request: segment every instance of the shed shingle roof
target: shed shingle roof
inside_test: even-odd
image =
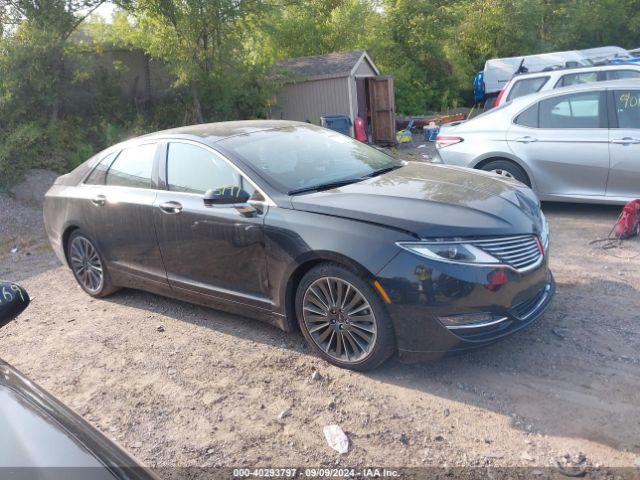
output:
[[[364,49],[359,51],[337,52],[324,55],[303,57],[296,58],[278,61],[276,67],[279,73],[283,73],[299,79],[307,79],[321,77],[337,77],[349,75],[353,68],[365,53]]]

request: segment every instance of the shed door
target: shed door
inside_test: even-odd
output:
[[[395,99],[393,77],[373,77],[368,79],[369,83],[370,105],[372,117],[372,131],[373,141],[377,143],[396,143],[395,126]]]

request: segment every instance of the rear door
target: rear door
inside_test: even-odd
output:
[[[259,308],[270,309],[271,303],[267,296],[268,288],[263,233],[263,226],[266,208],[258,204],[262,197],[253,184],[242,175],[221,155],[203,146],[188,142],[170,141],[166,147],[161,169],[165,188],[159,192],[155,205],[154,216],[160,246],[170,285],[174,289],[246,304]],[[256,204],[256,211],[248,213],[233,205],[221,206],[204,206],[203,195],[208,189],[239,188],[251,194]]]
[[[539,193],[551,195],[604,196],[609,168],[609,136],[607,126],[606,103],[604,91],[590,91],[555,96],[541,100],[516,117],[507,134],[507,139],[510,149],[527,164],[533,175],[536,189]]]
[[[640,88],[611,91],[610,96],[612,123],[609,133],[610,137],[609,150],[610,148],[611,165],[606,192],[606,196],[617,197],[628,199],[640,197]]]
[[[153,180],[155,156],[158,143],[148,142],[126,148],[119,152],[110,164],[101,163],[87,179],[91,184],[92,193],[88,205],[86,215],[93,236],[114,275],[123,274],[141,281],[148,281],[166,285],[167,281],[158,246],[152,214],[157,193]]]

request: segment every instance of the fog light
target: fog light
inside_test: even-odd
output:
[[[442,317],[438,317],[439,321],[447,328],[452,330],[459,329],[478,328],[493,325],[501,322],[507,320],[507,317],[501,317],[485,312],[479,312],[477,313],[469,313]]]

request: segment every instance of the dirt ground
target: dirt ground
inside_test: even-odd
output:
[[[40,208],[3,196],[0,200],[0,278],[21,282],[35,299],[29,309],[0,332],[0,357],[13,364],[151,467],[188,466],[388,466],[552,466],[574,462],[599,468],[640,466],[640,240],[629,241],[621,248],[606,251],[589,245],[590,240],[605,236],[618,215],[618,207],[558,204],[543,205],[552,227],[551,266],[558,284],[557,296],[547,313],[531,328],[484,350],[427,364],[404,365],[395,358],[373,372],[355,373],[332,367],[311,354],[300,334],[286,334],[265,324],[137,291],[123,290],[104,300],[93,300],[77,286],[69,270],[59,265],[43,238]],[[350,438],[350,451],[342,456],[328,448],[322,433],[323,426],[337,422]]]

